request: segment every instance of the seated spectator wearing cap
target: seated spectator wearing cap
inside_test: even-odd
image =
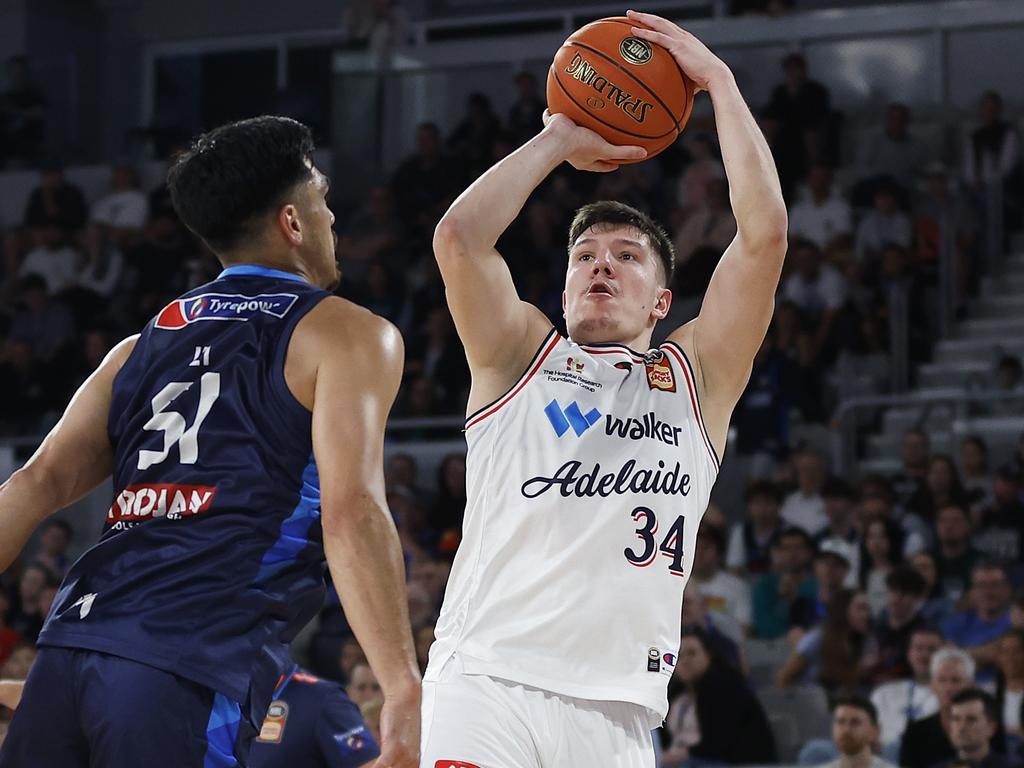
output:
[[[991,488],[991,503],[980,510],[978,527],[971,541],[972,545],[987,557],[1015,564],[1019,567],[1024,555],[1024,502],[1021,497],[1021,479],[1016,469],[1010,465],[1004,465],[998,469],[992,479]]]
[[[939,510],[935,523],[937,543],[933,551],[938,577],[943,593],[952,601],[957,602],[967,589],[969,584],[972,570],[982,556],[971,544],[971,522],[967,509],[959,505],[948,505]]]
[[[871,694],[871,700],[879,712],[881,732],[880,738],[883,748],[893,748],[898,753],[900,739],[909,723],[931,715],[938,711],[939,705],[931,685],[931,659],[945,642],[941,632],[933,628],[921,627],[914,630],[910,637],[907,656],[911,674],[905,678],[884,683],[876,687]]]
[[[935,714],[908,723],[901,740],[898,764],[903,768],[930,768],[937,763],[947,760],[955,756],[955,751],[947,735],[947,728],[951,718],[951,706],[954,696],[962,691],[972,687],[975,670],[974,660],[963,650],[947,647],[939,650],[932,657],[930,666],[931,686],[938,704],[938,710]]]
[[[682,633],[677,664],[670,687],[670,708],[666,721],[671,740],[663,756],[662,768],[680,768],[685,765],[748,764],[770,764],[776,761],[775,745],[766,715],[741,672],[715,655],[711,642],[701,630],[689,629]]]
[[[783,530],[772,549],[772,570],[760,576],[755,582],[752,592],[754,635],[760,639],[773,639],[784,636],[791,627],[794,606],[800,598],[814,599],[817,587],[809,568],[813,547],[809,534],[799,528],[792,527]]]
[[[837,698],[833,706],[832,737],[839,753],[838,759],[826,764],[825,768],[893,768],[892,764],[887,762],[874,754],[873,750],[879,739],[879,724],[878,713],[872,702],[862,696],[850,695]]]
[[[986,681],[994,679],[994,668],[997,658],[999,638],[1010,629],[1009,609],[1012,595],[1008,578],[1002,566],[992,561],[982,561],[972,569],[968,608],[949,617],[943,625],[943,631],[948,640],[964,648],[974,660],[978,668],[978,681]]]
[[[811,536],[815,536],[827,526],[828,522],[824,509],[824,501],[821,492],[826,477],[824,459],[818,454],[812,451],[805,451],[796,456],[795,463],[798,488],[786,496],[780,512],[782,519],[787,526],[795,526],[801,528]]]
[[[851,569],[851,554],[853,548],[842,541],[830,539],[819,545],[813,561],[813,570],[815,581],[815,592],[812,598],[800,597],[793,606],[791,612],[791,624],[806,629],[815,626],[825,617],[826,609],[832,598],[847,582]]]
[[[776,543],[782,531],[780,512],[782,495],[777,485],[767,481],[757,481],[749,486],[746,492],[747,511],[744,521],[734,524],[729,538],[725,561],[726,568],[739,575],[754,575],[767,572],[771,566],[771,549]]]
[[[742,628],[744,634],[749,634],[752,624],[751,588],[740,578],[722,569],[724,537],[720,529],[705,524],[700,527],[691,573],[691,579],[698,584],[703,595],[707,609],[713,613],[719,613],[727,615]]]
[[[1011,629],[999,640],[997,658],[999,673],[996,695],[1006,733],[1020,740],[1024,735],[1024,629]]]
[[[925,626],[921,613],[927,586],[922,576],[909,566],[901,566],[892,570],[885,581],[888,591],[887,606],[876,625],[875,632],[878,659],[877,664],[871,672],[872,683],[876,685],[892,680],[907,677],[911,672],[908,656],[910,638],[916,630]]]
[[[841,589],[830,600],[824,623],[813,628],[801,637],[794,652],[777,674],[776,685],[782,689],[798,683],[819,683],[830,692],[854,692],[866,688],[866,672],[873,664],[873,658],[866,653],[871,629],[870,609],[863,593],[853,590]]]
[[[955,757],[938,763],[933,768],[959,768],[964,765],[973,768],[1001,768],[1020,767],[1022,763],[995,752],[992,743],[999,728],[998,710],[995,699],[987,692],[977,688],[970,688],[955,695],[952,699],[948,732],[948,737],[955,751]]]

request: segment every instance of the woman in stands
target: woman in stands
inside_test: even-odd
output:
[[[888,593],[886,582],[887,574],[900,562],[905,535],[900,525],[890,519],[879,519],[870,520],[865,529],[860,562],[860,587],[865,593],[873,616],[878,617],[886,606]]]

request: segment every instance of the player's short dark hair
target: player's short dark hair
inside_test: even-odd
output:
[[[307,126],[289,118],[273,116],[262,116],[223,125],[197,138],[190,148],[179,156],[168,172],[167,182],[174,207],[183,223],[219,254],[230,250],[255,233],[257,220],[273,210],[296,185],[311,178],[311,171],[308,165],[314,147],[311,132]]]
[[[973,701],[981,701],[985,717],[991,722],[999,722],[999,709],[995,697],[983,689],[975,688],[968,688],[954,695],[951,700],[951,705],[963,704]]]
[[[923,576],[910,566],[903,565],[893,568],[887,575],[885,581],[886,587],[892,592],[902,593],[916,597],[923,597],[927,592],[927,584]]]
[[[851,694],[852,695],[842,695],[835,698],[833,705],[833,714],[839,707],[844,706],[859,709],[867,715],[873,725],[878,725],[878,716],[876,707],[869,699],[863,696]]]
[[[764,480],[760,480],[750,483],[745,492],[745,500],[747,504],[751,503],[754,499],[765,498],[772,500],[777,504],[781,504],[783,500],[783,495],[781,490],[778,485],[770,481]]]
[[[569,230],[568,247],[570,252],[577,239],[586,231],[596,225],[620,226],[633,228],[647,236],[661,263],[664,285],[670,285],[674,276],[675,264],[675,254],[672,242],[665,230],[645,213],[628,205],[615,201],[599,201],[582,206],[576,211]]]

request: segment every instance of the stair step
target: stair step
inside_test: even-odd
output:
[[[1018,318],[977,318],[962,322],[955,331],[956,338],[971,339],[1003,340],[1008,337],[1024,338],[1024,319]]]
[[[1016,317],[1024,319],[1024,293],[1006,293],[1004,294],[996,294],[982,297],[971,302],[970,309],[971,318],[1005,318]]]
[[[997,276],[987,276],[982,278],[981,283],[982,295],[1006,295],[1019,294],[1019,292],[1024,291],[1024,273],[1020,273],[1015,271],[1011,271]]]
[[[951,386],[967,386],[972,384],[982,387],[992,382],[993,374],[993,365],[987,360],[964,360],[966,361],[941,362],[919,365],[914,373],[916,385],[922,387]]]
[[[883,433],[869,436],[866,445],[868,456],[899,459],[900,455],[903,436],[901,432],[897,434]],[[930,444],[932,452],[949,453],[955,445],[956,439],[953,433],[948,431],[937,432],[929,429]]]

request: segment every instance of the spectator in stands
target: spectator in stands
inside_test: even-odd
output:
[[[34,643],[23,640],[17,644],[6,662],[0,665],[0,678],[11,680],[26,680],[37,655],[37,650]]]
[[[397,202],[398,214],[413,235],[427,240],[448,203],[449,196],[459,179],[458,169],[454,168],[443,152],[440,131],[436,124],[427,122],[418,126],[416,136],[416,149],[414,154],[404,160],[395,171],[391,186]]]
[[[968,256],[974,247],[978,231],[977,216],[952,179],[946,166],[939,162],[933,162],[925,168],[925,185],[914,206],[914,226],[916,245],[916,260],[919,264],[933,266],[938,264],[942,243],[942,234],[944,226],[951,233],[956,263],[955,277],[957,306],[963,301],[969,280]]]
[[[883,611],[887,603],[889,592],[886,581],[889,575],[901,560],[902,546],[904,534],[899,525],[890,519],[884,518],[874,518],[864,524],[864,539],[860,555],[860,563],[859,586],[865,593],[874,616],[879,616]]]
[[[896,496],[896,502],[901,506],[905,507],[908,501],[923,487],[928,473],[930,456],[930,443],[927,433],[919,427],[913,427],[904,432],[901,445],[901,459],[902,465],[901,472],[894,477],[892,483]]]
[[[865,136],[858,148],[856,162],[858,183],[853,194],[855,204],[862,205],[871,199],[880,184],[897,184],[905,197],[915,184],[918,174],[928,159],[928,150],[923,143],[913,137],[908,130],[911,118],[909,108],[903,103],[893,103],[888,106],[883,130]]]
[[[838,316],[847,301],[847,283],[842,274],[830,264],[824,262],[821,249],[811,241],[800,241],[791,249],[792,271],[782,284],[782,296],[797,305],[808,321],[815,329],[812,339],[812,349],[815,355],[821,353],[829,339]]]
[[[453,557],[461,536],[461,531],[466,502],[466,474],[465,455],[461,453],[451,453],[446,455],[439,466],[437,480],[439,491],[429,511],[427,520],[429,528],[439,534],[437,545],[439,554],[449,558]]]
[[[921,614],[927,623],[934,626],[938,626],[953,613],[954,607],[952,600],[945,595],[938,577],[938,571],[934,554],[929,551],[920,551],[908,557],[908,564],[923,577],[926,583],[926,598],[921,610]]]
[[[11,620],[11,627],[26,641],[35,643],[45,618],[42,605],[44,589],[56,585],[56,576],[40,563],[32,562],[23,569],[19,584],[19,604]]]
[[[964,488],[972,515],[976,522],[981,523],[980,512],[992,504],[993,498],[992,484],[993,478],[988,465],[988,447],[983,438],[978,435],[968,435],[960,443],[960,470]]]
[[[67,235],[59,226],[56,220],[48,222],[38,233],[37,244],[25,256],[18,271],[19,276],[38,275],[45,281],[45,287],[48,294],[54,296],[73,285],[76,281],[81,256],[69,241]]]
[[[947,506],[966,506],[968,498],[961,482],[957,468],[951,457],[944,454],[933,454],[930,459],[924,485],[907,501],[906,508],[926,520],[934,520],[937,512]]]
[[[690,156],[690,161],[680,178],[677,194],[677,202],[685,216],[697,210],[708,192],[709,183],[716,181],[724,181],[725,177],[724,167],[717,155],[714,140],[710,134],[702,132],[696,134],[684,144]]]
[[[868,679],[868,671],[874,664],[874,657],[868,653],[868,640],[871,630],[870,608],[863,593],[855,590],[838,589],[829,600],[824,623],[813,628],[801,637],[793,654],[776,675],[776,685],[782,689],[800,683],[819,683],[829,692],[855,692],[865,689]]]
[[[828,523],[815,537],[817,544],[830,539],[851,545],[851,575],[854,581],[859,580],[860,567],[861,524],[857,508],[857,492],[846,481],[838,477],[829,477],[824,484],[821,493],[824,503],[824,512]]]
[[[887,753],[894,748],[898,753],[899,743],[907,724],[935,714],[940,706],[931,685],[931,659],[944,643],[943,635],[936,629],[923,626],[918,628],[911,634],[907,654],[911,674],[904,678],[884,683],[876,687],[871,694],[871,699],[879,712],[881,729],[880,741]]]
[[[40,87],[33,81],[27,57],[18,55],[7,60],[6,90],[0,95],[0,128],[4,129],[0,139],[0,167],[19,168],[28,166],[37,160],[44,138],[45,120],[47,101]]]
[[[955,751],[954,757],[940,764],[937,768],[959,768],[966,765],[976,768],[1011,768],[1022,764],[992,751],[992,741],[999,727],[999,714],[996,702],[990,693],[977,688],[972,688],[960,692],[952,698],[948,736]]]
[[[101,247],[108,243],[122,249],[135,243],[141,234],[149,213],[149,199],[142,189],[137,171],[130,165],[120,162],[111,169],[111,191],[97,200],[92,207],[90,215],[91,222],[95,225],[99,236],[99,243],[94,243],[94,247]]]
[[[339,651],[338,668],[340,675],[340,681],[347,687],[354,678],[354,674],[357,667],[367,665],[367,660],[364,652],[357,640],[353,637],[348,637],[342,643]]]
[[[414,497],[423,497],[427,492],[418,484],[419,466],[414,456],[405,452],[392,454],[387,461],[385,471],[386,486],[389,493],[402,492]]]
[[[200,250],[195,239],[181,223],[167,197],[158,195],[153,201],[150,219],[140,241],[125,252],[125,264],[138,298],[138,306],[129,309],[124,320],[125,324],[134,327],[145,323],[172,300],[186,289],[187,265],[196,260]]]
[[[873,195],[873,207],[861,220],[857,228],[854,249],[854,257],[860,267],[866,269],[876,269],[881,259],[882,250],[886,245],[894,243],[908,250],[912,244],[912,225],[909,216],[899,208],[896,190],[889,184],[880,184]]]
[[[766,335],[754,359],[748,384],[734,410],[733,424],[738,434],[733,448],[740,454],[751,458],[747,476],[756,479],[767,475],[788,450],[789,438],[789,421],[800,370],[777,344],[777,328],[771,327]]]
[[[474,92],[468,96],[465,115],[452,132],[448,139],[448,148],[453,157],[460,158],[469,175],[473,176],[488,167],[491,161],[491,152],[492,146],[501,129],[500,119],[494,111],[489,98],[481,92]]]
[[[735,524],[730,533],[725,561],[727,568],[738,575],[754,575],[767,572],[771,566],[771,550],[776,544],[782,531],[780,513],[781,493],[776,485],[768,481],[756,481],[747,488],[745,496],[747,512],[743,521]]]
[[[23,221],[24,227],[36,234],[53,224],[67,236],[73,235],[84,228],[88,215],[88,208],[83,194],[80,188],[66,180],[61,166],[57,164],[50,164],[41,169],[39,186],[34,189],[27,202]]]
[[[39,547],[33,559],[47,568],[59,578],[63,578],[71,564],[67,551],[72,539],[73,533],[70,524],[63,520],[51,520],[44,525],[39,540]]]
[[[75,331],[73,317],[64,304],[48,295],[45,277],[32,273],[21,279],[19,290],[22,306],[14,315],[11,321],[9,336],[11,342],[29,345],[33,359],[38,362],[46,364],[53,362],[73,342]]]
[[[899,566],[891,571],[885,580],[888,591],[887,606],[875,626],[875,636],[877,659],[876,665],[871,671],[873,684],[877,685],[887,681],[908,677],[912,672],[908,656],[910,640],[915,631],[927,625],[920,613],[925,600],[927,584],[918,572],[908,566]]]
[[[964,178],[973,188],[979,188],[987,182],[1006,179],[1016,170],[1019,159],[1019,149],[1016,129],[1003,118],[1003,100],[998,92],[990,90],[982,95],[979,105],[980,126],[969,135],[964,150]]]
[[[351,671],[346,688],[346,692],[349,697],[357,706],[361,707],[373,701],[383,698],[381,687],[369,665],[365,663],[358,663]]]
[[[1021,479],[1016,469],[1009,465],[1003,465],[993,475],[991,485],[991,503],[980,510],[978,517],[978,528],[972,539],[972,546],[990,558],[1014,564],[1015,574],[1019,571],[1024,555],[1024,502],[1021,495]]]
[[[516,76],[514,82],[517,96],[509,111],[507,124],[512,140],[516,146],[524,143],[538,133],[543,127],[543,113],[546,108],[545,100],[540,95],[536,78],[531,72],[521,71]]]
[[[716,656],[705,633],[698,629],[688,629],[682,633],[678,661],[672,681],[682,685],[682,691],[672,696],[670,710],[666,721],[671,740],[663,756],[662,768],[678,768],[691,765],[739,764],[773,764],[776,759],[775,745],[764,710],[739,671]]]
[[[831,113],[829,92],[822,84],[808,77],[806,60],[800,53],[791,53],[782,60],[785,81],[774,89],[769,103],[765,111],[778,125],[772,148],[784,190],[790,193],[797,179],[802,178],[807,170],[809,158],[808,145],[820,145],[828,132]]]
[[[897,522],[903,533],[902,557],[907,558],[929,546],[933,538],[930,526],[918,516],[908,512],[902,507],[896,507],[894,503],[894,492],[892,484],[885,478],[879,475],[867,475],[860,480],[861,518],[864,526],[874,520],[885,520]]]
[[[1022,723],[1024,719],[1024,629],[1010,629],[999,641],[997,660],[999,671],[997,690],[997,698],[1005,732],[1010,736],[1020,739],[1024,734]]]
[[[385,185],[373,185],[367,192],[365,203],[357,209],[338,240],[337,253],[342,262],[346,281],[351,281],[357,285],[364,285],[369,264],[388,260],[395,255],[401,237],[401,221],[396,214],[391,190]]]
[[[6,435],[20,436],[39,433],[41,420],[53,402],[50,389],[46,384],[46,367],[33,358],[32,347],[29,342],[9,339],[0,351],[0,427]]]
[[[839,753],[837,759],[827,764],[824,768],[894,768],[891,764],[874,754],[874,748],[878,741],[880,731],[878,713],[873,703],[862,696],[856,695],[839,696],[833,706],[832,737]]]
[[[737,225],[729,204],[728,186],[724,179],[714,179],[707,182],[705,190],[696,203],[683,218],[683,222],[675,234],[674,241],[678,266],[686,269],[691,259],[695,259],[698,251],[705,250],[715,258],[708,258],[712,272],[718,260],[736,235]]]
[[[963,506],[949,505],[940,509],[936,518],[936,531],[937,545],[933,552],[939,580],[943,593],[955,603],[967,589],[971,576],[971,572],[980,558],[980,553],[972,547],[970,542],[971,526],[969,514]]]
[[[701,526],[691,572],[691,579],[698,584],[708,611],[727,615],[740,626],[744,634],[749,634],[752,626],[751,588],[742,579],[722,569],[724,555],[725,543],[723,534],[719,529],[705,524]]]
[[[793,301],[785,299],[778,304],[770,331],[776,348],[786,359],[785,366],[780,362],[780,372],[787,377],[786,390],[788,397],[806,423],[824,423],[828,415],[824,405],[824,383],[823,370],[816,346],[816,338],[807,327],[799,305]]]
[[[791,237],[809,240],[823,250],[852,235],[852,211],[850,205],[834,185],[832,170],[826,165],[820,163],[813,166],[808,173],[806,180],[807,192],[805,197],[792,205],[789,215],[789,229]]]
[[[903,768],[928,768],[955,755],[955,751],[946,734],[951,718],[951,704],[954,696],[973,685],[975,666],[973,659],[964,651],[946,646],[934,653],[930,664],[931,686],[938,704],[938,710],[935,714],[909,722],[901,740],[898,764]]]
[[[825,619],[827,609],[833,598],[847,582],[852,569],[851,553],[854,549],[843,542],[834,540],[826,540],[819,546],[813,562],[813,569],[815,584],[815,595],[810,598],[802,596],[798,597],[791,610],[791,623],[802,631],[818,625]],[[791,637],[795,637],[799,633],[791,632]]]
[[[684,596],[681,614],[681,626],[683,630],[696,628],[702,630],[706,635],[713,653],[738,669],[744,668],[740,648],[744,641],[744,632],[740,625],[727,614],[710,612],[699,585],[692,581],[687,584]]]
[[[774,639],[785,635],[792,625],[790,617],[799,598],[813,599],[816,592],[816,584],[808,571],[813,546],[809,535],[800,528],[791,527],[783,530],[772,550],[772,571],[761,575],[755,582],[752,594],[755,636],[761,639]]]
[[[948,640],[967,650],[975,661],[978,681],[986,681],[994,678],[994,669],[998,654],[999,638],[1010,629],[1009,612],[1011,600],[1011,588],[1005,571],[1001,565],[991,561],[981,561],[972,569],[969,607],[950,616],[943,625],[943,632]]]
[[[0,666],[2,666],[10,656],[21,637],[20,633],[7,625],[7,616],[11,606],[11,602],[5,589],[0,585]]]
[[[371,52],[379,56],[386,56],[406,43],[410,36],[410,24],[408,16],[398,0],[361,0],[347,3],[342,23],[350,44],[357,47],[366,48]]]
[[[812,451],[807,450],[800,453],[795,460],[798,488],[785,497],[780,514],[785,524],[801,528],[811,536],[815,536],[828,526],[828,519],[825,513],[825,503],[821,493],[826,477],[824,458]]]

